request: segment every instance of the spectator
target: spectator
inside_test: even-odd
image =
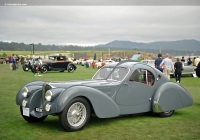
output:
[[[174,71],[174,66],[171,59],[167,56],[165,56],[167,57],[163,59],[160,65],[160,68],[164,63],[164,68],[163,72],[166,77],[170,80],[170,72],[173,71]]]
[[[192,63],[193,66],[195,66],[195,61],[196,57],[194,57]]]
[[[198,63],[196,70],[196,74],[200,79],[200,63]]]
[[[162,59],[162,54],[159,53],[158,56],[157,60],[156,58],[154,65],[155,63],[155,68],[156,68],[162,72],[163,72],[162,66],[161,68],[160,65],[161,61],[162,63],[163,57]]]
[[[194,63],[195,61],[195,66],[198,66],[199,61],[200,63],[200,58],[198,57],[197,56],[195,60]]]
[[[93,69],[95,66],[95,62],[93,61],[91,65],[92,65]]]
[[[187,60],[187,64],[189,65],[193,64],[192,63],[190,56],[189,57]]]
[[[184,56],[182,56],[181,62],[185,62]]]
[[[20,59],[18,55],[17,54],[15,59],[16,69],[18,69],[18,67],[19,59]]]
[[[175,76],[177,84],[178,82],[179,84],[181,80],[181,76],[183,68],[182,64],[179,60],[179,58],[177,58],[177,62],[175,62],[174,66],[175,72]]]

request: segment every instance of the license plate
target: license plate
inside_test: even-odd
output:
[[[28,116],[29,117],[30,116],[30,112],[29,108],[27,108],[23,107],[23,114],[24,116]]]
[[[36,108],[35,110],[38,112],[43,112],[43,109],[41,108]]]

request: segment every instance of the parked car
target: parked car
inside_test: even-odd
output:
[[[66,56],[54,55],[56,56],[50,56],[49,55],[48,60],[42,60],[42,65],[41,63],[40,69],[41,73],[47,73],[47,71],[57,71],[64,72],[66,70],[69,72],[74,72],[72,71],[76,70],[76,65],[74,64],[72,63],[74,62],[68,61]]]
[[[24,62],[22,66],[22,69],[25,71],[29,71],[30,70],[35,73],[35,65],[36,67],[41,59],[39,58],[27,58]]]
[[[0,57],[0,64],[6,64],[7,62],[6,57]]]
[[[175,110],[187,107],[192,105],[193,99],[186,89],[179,84],[170,81],[158,70],[148,65],[132,61],[122,61],[118,63],[113,63],[106,65],[97,71],[91,80],[79,81],[48,82],[40,81],[36,81],[25,84],[18,92],[16,98],[16,104],[19,105],[22,117],[27,121],[32,123],[42,121],[49,115],[58,115],[62,127],[67,131],[76,131],[84,128],[91,116],[95,116],[99,118],[110,118],[124,115],[148,112],[152,112],[157,114],[162,117],[169,117],[173,115]]]
[[[196,66],[189,65],[186,63],[182,62],[183,69],[182,73],[182,77],[184,74],[184,76],[189,75],[193,76],[193,78],[196,73],[195,68],[196,70]],[[172,76],[174,76],[174,73],[172,72],[169,74]],[[175,63],[175,62],[174,61],[174,63]]]

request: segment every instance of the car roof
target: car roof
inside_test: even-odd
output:
[[[113,67],[117,66],[124,67],[131,67],[135,64],[139,63],[131,60],[126,60],[124,61],[119,62],[115,62],[108,64],[107,64],[103,67]]]

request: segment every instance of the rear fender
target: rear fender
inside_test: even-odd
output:
[[[175,110],[187,107],[192,105],[193,101],[192,96],[182,87],[179,84],[171,82],[168,82],[159,87],[156,92],[154,96],[153,103],[153,112],[157,112],[156,113],[168,111]]]
[[[61,93],[58,98],[57,105],[57,112],[61,112],[68,103],[73,99],[77,97],[83,97],[88,99],[92,106],[97,117],[102,118],[106,118],[115,117],[120,115],[120,110],[117,104],[108,96],[100,91],[90,87],[82,86],[74,86]]]

